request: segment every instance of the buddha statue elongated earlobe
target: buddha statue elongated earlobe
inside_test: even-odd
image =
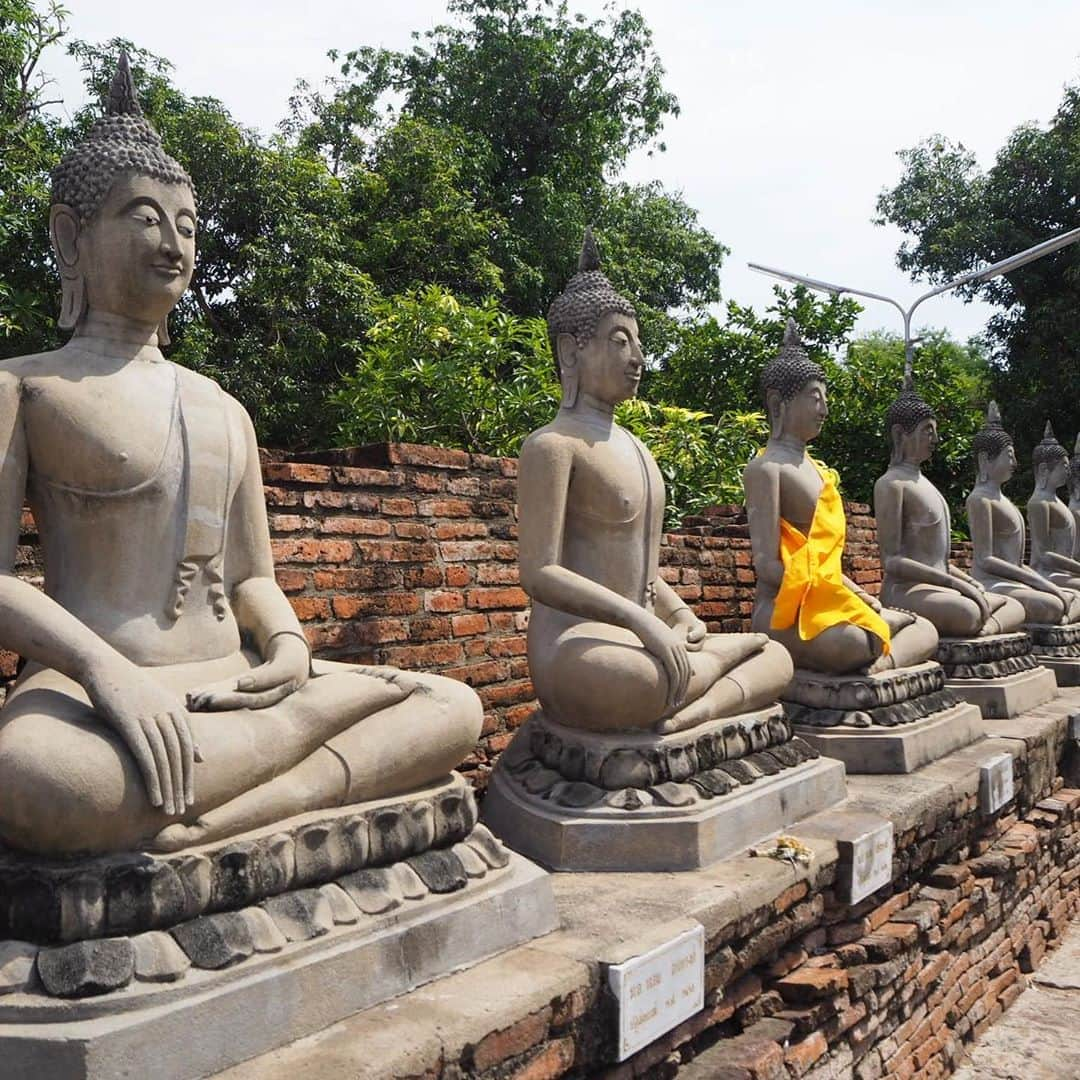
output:
[[[59,328],[63,330],[73,330],[85,314],[87,302],[84,276],[78,265],[78,239],[80,228],[78,219],[70,207],[62,204],[52,206],[50,217],[50,235],[61,278],[62,293],[61,308],[57,322]]]
[[[579,384],[579,363],[576,340],[572,334],[564,333],[558,336],[557,342],[558,362],[562,391],[561,408],[574,408],[577,399]]]
[[[157,331],[157,338],[159,347],[167,346],[171,344],[171,338],[168,331],[168,317],[166,316],[159,325]]]

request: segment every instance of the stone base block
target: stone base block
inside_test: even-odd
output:
[[[984,732],[981,713],[977,706],[964,701],[923,719],[895,727],[860,727],[841,725],[825,728],[795,725],[796,732],[822,754],[841,760],[851,774],[884,773],[908,773],[983,737]]]
[[[1038,661],[1053,673],[1059,688],[1073,687],[1080,686],[1080,658],[1064,657],[1036,654]]]
[[[992,679],[1019,674],[1033,669],[1038,665],[1032,653],[1032,643],[1029,635],[1023,631],[972,638],[941,638],[935,659],[944,667],[946,680]]]
[[[134,983],[119,993],[67,1001],[27,992],[7,993],[0,1001],[0,1075],[38,1080],[111,1080],[118,1077],[152,1077],[156,1080],[196,1080],[315,1032],[376,1003],[553,930],[557,921],[549,876],[520,857],[506,852],[478,877],[450,894],[419,889],[384,914],[368,915],[330,900],[322,912],[302,908],[276,913],[277,926],[296,927],[295,940],[254,934],[257,952],[242,963],[216,970],[191,968],[180,983]]]
[[[506,844],[556,871],[671,871],[696,869],[738,852],[769,835],[785,829],[798,820],[833,805],[846,797],[844,766],[838,762],[820,756],[736,788],[725,795],[685,806],[643,805],[629,812],[605,804],[576,810],[531,794],[500,764],[496,769],[483,805],[483,817]]]
[[[978,706],[985,719],[1004,719],[1011,718],[1045,703],[1057,695],[1057,684],[1054,674],[1048,667],[1040,665],[1029,670],[1003,677],[985,679],[971,678],[946,680],[946,687],[969,702]]]

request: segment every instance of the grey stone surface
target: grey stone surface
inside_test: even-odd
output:
[[[0,995],[22,991],[31,984],[34,974],[34,965],[38,950],[38,946],[23,941],[0,941]]]
[[[1049,669],[1054,675],[1058,687],[1075,687],[1080,686],[1080,659],[1074,658],[1061,658],[1035,653],[1040,664]]]
[[[319,889],[329,904],[334,923],[338,925],[350,925],[356,923],[360,918],[361,914],[359,909],[340,886],[335,883],[328,883]]]
[[[107,993],[125,986],[131,981],[134,973],[135,951],[131,940],[126,938],[110,938],[74,943],[64,946],[42,949],[37,956],[37,973],[50,995],[63,998],[87,997]]]
[[[952,708],[919,721],[893,728],[853,728],[842,726],[825,729],[797,726],[796,732],[822,754],[843,761],[849,774],[909,773],[983,737],[984,731],[981,714],[977,706],[965,702]]]
[[[287,940],[291,942],[304,941],[327,934],[334,926],[333,912],[328,899],[317,889],[301,889],[263,901],[261,906],[268,913]]]
[[[969,702],[978,706],[984,719],[1012,718],[1030,710],[1052,699],[1057,691],[1057,682],[1052,670],[1043,663],[1032,670],[998,678],[986,679],[947,679],[946,686]]]
[[[263,957],[258,971],[239,970],[217,980],[177,984],[165,1010],[153,1002],[105,1017],[89,1011],[72,1012],[68,1003],[56,1003],[57,1022],[28,1025],[0,1023],[0,1058],[14,1075],[79,1080],[111,1080],[123,1076],[169,1080],[195,1080],[323,1029],[393,996],[555,929],[556,917],[549,875],[517,858],[506,871],[470,886],[470,896],[431,897],[407,910],[391,912],[386,918],[291,946],[281,955]],[[385,1069],[368,1044],[361,1048],[370,1068]],[[526,969],[518,981],[536,980],[536,972]],[[464,1007],[477,1010],[481,999],[478,993]],[[397,1046],[397,1054],[408,1057],[413,1047]],[[221,920],[220,914],[196,921]]]
[[[613,810],[574,812],[524,795],[496,769],[482,811],[486,821],[509,846],[553,869],[578,870],[686,870],[701,867],[739,851],[796,820],[837,803],[844,795],[844,768],[838,761],[819,758],[737,789],[722,797],[684,807],[647,806],[632,812]]]
[[[237,912],[246,925],[255,953],[279,953],[287,944],[286,939],[271,917],[260,907],[250,907]]]
[[[131,943],[134,950],[134,975],[137,980],[145,982],[173,982],[182,978],[191,965],[190,960],[171,935],[161,931],[151,931],[132,938]]]
[[[246,920],[237,911],[201,917],[173,928],[171,934],[195,966],[199,968],[215,970],[230,966],[251,956],[254,951],[254,943]]]

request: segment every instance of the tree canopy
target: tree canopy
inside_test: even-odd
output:
[[[905,169],[899,182],[878,197],[878,220],[898,225],[909,236],[898,252],[899,267],[939,283],[985,263],[995,262],[1039,242],[1080,225],[1080,86],[1069,86],[1052,121],[1045,127],[1029,124],[1016,128],[985,171],[962,143],[938,135],[899,153]],[[1080,247],[1074,245],[997,279],[967,288],[968,295],[978,295],[1003,309],[989,323],[991,390],[1001,405],[1006,426],[1015,437],[1020,460],[1026,463],[1031,446],[1040,439],[1045,421],[1049,418],[1065,440],[1080,427]]]

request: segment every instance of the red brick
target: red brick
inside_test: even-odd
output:
[[[380,536],[389,536],[391,529],[390,523],[378,518],[340,517],[327,517],[319,525],[319,532],[324,535],[333,534],[343,535]]]
[[[284,568],[280,568],[275,571],[275,577],[278,585],[285,593],[298,592],[308,587],[309,575],[306,571]]]
[[[288,533],[314,530],[317,524],[316,520],[312,518],[289,514],[271,514],[268,521],[271,533]]]
[[[399,588],[402,584],[401,569],[379,565],[356,567],[346,567],[329,570],[315,570],[314,575],[314,585],[317,590],[346,591],[363,590],[381,588]]]
[[[386,655],[386,663],[409,669],[428,669],[449,664],[460,664],[464,658],[462,647],[457,643],[439,642],[419,645],[397,646],[388,649]]]
[[[488,642],[488,652],[493,658],[514,657],[521,657],[526,655],[527,647],[527,637],[518,635],[509,638],[493,639]]]
[[[453,636],[457,637],[480,634],[489,631],[489,622],[487,616],[480,614],[464,614],[455,616],[451,620]]]
[[[407,640],[409,636],[409,627],[402,619],[388,618],[370,618],[351,624],[350,640],[360,644],[382,644],[390,642]]]
[[[413,594],[405,593],[377,593],[357,596],[335,596],[332,601],[334,615],[341,619],[353,619],[361,615],[373,615],[377,614],[398,615],[411,614],[419,610],[419,598]]]
[[[443,518],[468,518],[473,516],[473,510],[472,503],[465,499],[434,499],[421,502],[418,508],[418,512],[421,516]]]
[[[445,584],[443,570],[437,565],[407,567],[402,569],[402,587],[409,589],[423,589],[436,588]]]
[[[490,528],[484,523],[473,521],[438,522],[434,528],[434,535],[439,540],[464,540],[488,537]]]
[[[275,563],[344,563],[352,558],[354,550],[354,542],[339,540],[271,540],[272,553]]]
[[[479,1073],[495,1066],[532,1048],[542,1041],[547,1033],[550,1019],[550,1009],[546,1008],[525,1018],[505,1029],[488,1034],[473,1049],[473,1068]]]
[[[814,1001],[829,997],[847,989],[849,978],[846,970],[837,968],[809,968],[805,967],[791,973],[776,983],[776,988],[786,1001],[798,1003]]]
[[[425,597],[424,606],[426,610],[443,613],[450,613],[460,611],[464,606],[464,596],[459,592],[432,592]]]
[[[315,597],[291,597],[290,603],[298,619],[305,621],[330,618],[331,607],[328,599]]]
[[[520,1069],[512,1074],[514,1080],[553,1080],[564,1075],[573,1065],[575,1057],[574,1040],[568,1036],[547,1043],[536,1056]]]
[[[529,680],[521,682],[482,686],[477,690],[481,701],[486,708],[496,708],[508,705],[515,705],[527,702],[532,702],[535,697],[535,690]]]
[[[384,562],[414,562],[425,563],[434,561],[436,557],[435,545],[431,543],[407,541],[373,540],[361,540],[355,542],[356,553],[363,561]]]
[[[309,509],[317,507],[327,509],[350,510],[357,513],[368,514],[377,513],[379,504],[378,496],[351,491],[341,491],[320,489],[303,492],[303,505]]]
[[[809,890],[807,882],[801,881],[790,886],[778,897],[772,902],[772,908],[775,913],[782,914],[807,895]]]
[[[331,469],[327,466],[303,463],[282,462],[278,463],[268,463],[263,466],[263,479],[271,483],[280,482],[291,482],[313,484],[325,484],[329,482],[331,477]]]
[[[404,497],[394,497],[392,498],[383,498],[380,502],[380,509],[383,514],[391,516],[412,516],[416,514],[417,508],[414,500]]]
[[[815,1032],[801,1041],[789,1046],[784,1055],[784,1061],[796,1076],[800,1076],[828,1051],[828,1044],[824,1035],[820,1032]]]
[[[528,597],[521,588],[507,587],[509,588],[480,588],[470,589],[467,594],[467,603],[469,607],[483,610],[495,608],[510,609],[519,609],[528,605]]]
[[[464,587],[471,583],[472,577],[472,572],[470,568],[465,566],[447,566],[445,571],[446,585],[453,587]]]
[[[506,675],[506,665],[501,662],[489,661],[446,670],[443,674],[460,680],[471,686],[480,686],[501,681]]]
[[[377,469],[338,466],[333,468],[332,473],[334,482],[343,486],[373,487],[400,486],[404,485],[404,474],[398,471],[389,471]]]

